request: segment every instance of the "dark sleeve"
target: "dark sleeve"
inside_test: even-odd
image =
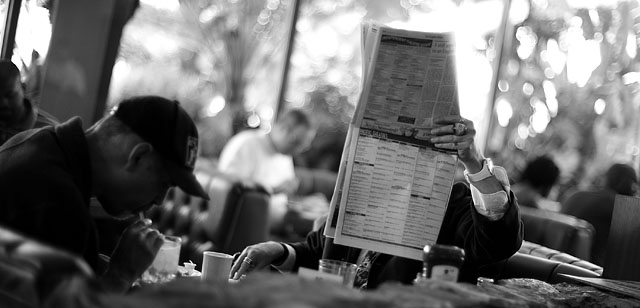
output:
[[[305,241],[288,244],[293,247],[296,253],[296,259],[294,269],[302,267],[317,269],[318,263],[322,256],[326,237],[323,235],[324,231],[324,224],[319,230],[311,231],[307,236]]]
[[[29,183],[29,185],[16,185],[12,187],[20,192],[11,194],[10,209],[7,209],[10,217],[10,227],[32,238],[75,254],[84,258],[93,268],[96,264],[97,259],[97,243],[95,229],[82,195],[69,178],[60,173],[48,174],[43,173],[39,175],[23,174],[30,179],[26,181],[18,178],[14,178],[17,183]],[[54,178],[55,174],[60,176]]]
[[[462,274],[466,276],[471,275],[475,276],[478,267],[505,259],[513,255],[520,248],[523,238],[523,229],[516,199],[512,192],[509,200],[508,209],[503,217],[496,221],[492,221],[477,212],[474,206],[469,187],[462,183],[456,183],[453,189],[438,241],[438,243],[457,246],[465,249],[465,262]]]

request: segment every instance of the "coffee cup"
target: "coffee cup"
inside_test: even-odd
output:
[[[213,282],[226,282],[228,281],[231,268],[233,261],[233,256],[223,253],[211,251],[204,251],[203,254],[203,262],[201,279],[204,281]]]

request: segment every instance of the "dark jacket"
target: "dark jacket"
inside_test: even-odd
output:
[[[505,259],[513,255],[520,248],[523,237],[523,229],[515,197],[511,194],[509,207],[503,218],[494,222],[477,213],[473,204],[469,187],[463,183],[457,183],[453,186],[444,220],[436,243],[462,247],[465,251],[465,261],[462,268],[460,280],[474,283],[478,276],[479,267]],[[336,259],[356,263],[361,250],[355,248],[334,244],[333,240],[324,236],[324,226],[319,230],[310,232],[305,241],[292,244],[296,252],[296,268],[301,266],[317,269],[319,258],[325,258]],[[406,284],[411,283],[416,276],[422,269],[422,262],[410,259],[383,254],[375,260],[371,268],[368,281],[368,288],[374,288],[384,281],[399,281]]]
[[[97,238],[94,223],[89,213],[89,205],[91,193],[91,170],[88,147],[80,119],[76,118],[60,125],[25,131],[18,134],[0,147],[0,224],[37,240],[82,256],[95,269],[97,264],[98,250]]]

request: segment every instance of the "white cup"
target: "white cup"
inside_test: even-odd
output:
[[[226,282],[228,281],[231,268],[233,261],[233,256],[226,254],[217,252],[209,251],[204,251],[203,254],[203,262],[201,279],[204,281],[219,282]]]

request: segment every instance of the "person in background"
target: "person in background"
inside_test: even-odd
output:
[[[616,194],[631,196],[635,195],[637,191],[638,181],[636,172],[630,165],[618,163],[612,165],[605,174],[605,185],[602,189],[578,191],[569,196],[562,206],[562,212],[586,220],[594,226],[595,230],[595,236],[591,251],[591,261],[599,265],[603,265],[609,233]]]
[[[99,277],[106,291],[126,291],[151,263],[163,242],[162,235],[156,230],[149,228],[151,221],[137,220],[123,232],[104,272],[100,271],[98,252],[98,240],[94,222],[89,212],[90,198],[95,196],[109,215],[125,218],[144,211],[155,204],[160,204],[171,186],[178,186],[187,193],[208,199],[207,195],[192,173],[198,149],[198,134],[194,123],[178,102],[155,96],[142,96],[127,99],[121,102],[115,111],[84,131],[81,119],[77,117],[59,125],[30,130],[16,135],[0,147],[0,224],[42,242],[84,257]]]
[[[518,203],[522,206],[532,207],[556,212],[560,210],[560,204],[552,200],[548,199],[549,194],[558,181],[560,174],[560,170],[554,161],[550,158],[546,156],[539,156],[528,162],[520,178],[520,180],[512,185],[512,189],[518,199]]]
[[[474,146],[475,129],[472,121],[455,116],[447,116],[436,121],[439,127],[432,129],[431,134],[435,136],[431,140],[438,148],[456,151],[458,157],[464,166],[467,183],[457,183],[453,186],[437,243],[448,245],[455,245],[465,250],[465,260],[461,272],[461,280],[475,283],[481,267],[512,256],[521,246],[523,235],[517,201],[510,189],[508,177],[504,168],[492,165],[491,161],[483,157]],[[332,255],[332,258],[339,259],[359,265],[356,278],[356,287],[374,288],[384,281],[399,281],[408,285],[422,269],[423,262],[334,244],[325,240],[323,226],[319,230],[310,232],[305,241],[291,244],[271,241],[257,244],[245,248],[233,264],[230,276],[236,279],[251,271],[273,265],[282,270],[295,270],[301,266],[317,269],[319,260],[323,257],[323,253]],[[455,130],[456,124],[464,123],[466,129],[460,131]]]
[[[255,130],[248,130],[238,133],[229,140],[223,149],[219,158],[218,168],[221,172],[261,185],[271,194],[270,203],[270,221],[272,230],[280,228],[283,223],[287,208],[288,196],[294,194],[298,188],[298,181],[295,175],[294,163],[292,155],[300,153],[307,149],[315,137],[316,129],[309,115],[301,109],[293,109],[284,113],[275,124],[270,132],[266,132]]]
[[[8,60],[0,60],[0,145],[16,134],[25,130],[42,127],[49,125],[55,125],[60,122],[49,114],[40,109],[27,98],[24,90],[25,86],[21,81],[21,77],[20,72],[14,63]]]

